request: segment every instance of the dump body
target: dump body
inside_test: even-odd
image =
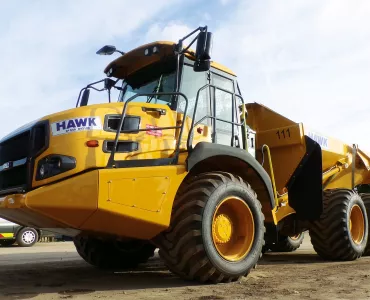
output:
[[[317,202],[317,211],[319,206],[319,200],[322,190],[338,188],[352,189],[358,185],[370,183],[370,174],[369,169],[370,156],[359,149],[344,143],[339,140],[323,135],[305,126],[301,123],[297,123],[258,103],[250,103],[246,105],[247,115],[246,122],[256,133],[256,141],[257,159],[274,179],[277,191],[276,200],[279,207],[283,204],[282,213],[278,213],[277,221],[296,211],[291,206],[301,207],[302,213],[304,209],[312,210]],[[272,171],[268,158],[268,153],[262,149],[264,145],[268,145],[271,155]],[[293,192],[295,186],[299,186],[299,191]],[[291,194],[298,197],[302,199],[292,199]],[[313,214],[318,215],[319,211]],[[312,194],[316,197],[311,198]]]

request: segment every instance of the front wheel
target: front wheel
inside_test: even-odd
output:
[[[174,204],[170,226],[168,230],[159,237],[159,254],[169,269],[174,273],[185,279],[211,283],[228,282],[237,280],[242,276],[246,276],[256,264],[261,255],[261,251],[264,244],[264,217],[261,210],[261,205],[251,187],[241,178],[228,173],[221,172],[203,173],[189,179],[179,191]]]
[[[39,238],[38,232],[33,228],[25,227],[26,228],[22,228],[17,234],[16,240],[18,245],[22,247],[30,247],[37,243],[37,242]]]
[[[154,254],[156,247],[146,241],[138,241],[136,240],[121,242],[113,240],[102,240],[94,237],[86,236],[80,236],[73,239],[78,254],[88,263],[100,269],[127,269],[136,268],[139,264],[147,262]]]

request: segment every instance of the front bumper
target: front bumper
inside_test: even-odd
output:
[[[144,239],[150,239],[168,227],[174,197],[185,174],[183,167],[169,166],[152,168],[148,167],[136,168],[108,169],[93,170],[53,184],[41,187],[24,194],[15,194],[0,198],[0,216],[20,225],[48,230],[66,235],[73,236],[80,233],[100,236],[104,235],[111,236]],[[171,180],[176,183],[170,184]]]

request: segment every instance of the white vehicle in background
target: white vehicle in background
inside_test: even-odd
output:
[[[3,246],[3,247],[10,246],[16,243],[22,247],[28,247],[32,246],[38,242],[41,236],[41,231],[35,228],[25,227],[18,224],[13,223],[7,220],[0,218],[0,247]]]

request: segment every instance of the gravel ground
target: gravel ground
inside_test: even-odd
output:
[[[127,272],[105,272],[99,271],[90,266],[80,258],[71,242],[49,243],[40,243],[31,248],[20,248],[16,246],[0,249],[0,299],[36,299],[40,300],[51,299],[145,299],[250,299],[370,299],[370,257],[365,257],[353,262],[334,263],[322,261],[313,250],[307,235],[303,244],[298,251],[286,254],[278,253],[271,253],[264,255],[257,268],[247,277],[236,283],[213,285],[200,285],[183,281],[170,273],[156,256],[138,270]]]

